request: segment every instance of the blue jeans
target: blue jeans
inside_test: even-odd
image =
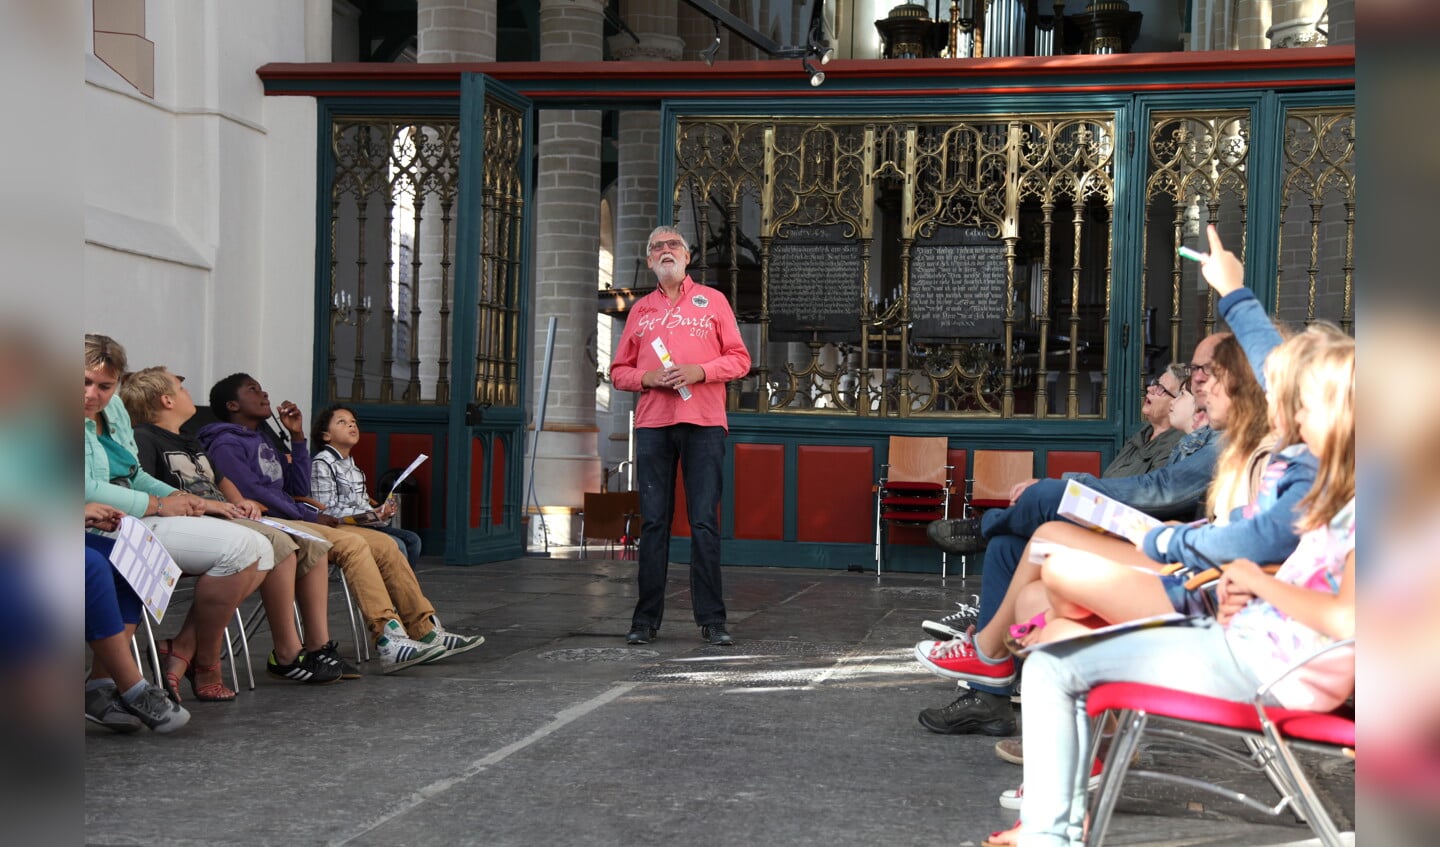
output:
[[[989,539],[985,551],[977,623],[977,631],[984,628],[993,619],[1001,604],[1017,569],[1028,539],[1012,535],[999,535]],[[1007,697],[1014,692],[1014,685],[999,687],[970,682],[968,686],[973,690]]]
[[[724,427],[702,427],[691,424],[679,424],[658,428],[636,429],[637,474],[643,523],[638,545],[638,599],[632,618],[632,625],[659,628],[663,619],[677,465],[682,466],[691,538],[690,582],[694,620],[700,626],[725,623],[726,615],[722,591],[718,510],[727,437]]]
[[[377,531],[395,538],[398,546],[404,552],[409,563],[413,566],[422,555],[422,541],[419,535],[412,531],[398,527],[384,525],[380,526],[368,527]]]
[[[1155,628],[1033,651],[1023,665],[1023,742],[1028,754],[1023,765],[1025,793],[1022,805],[1020,847],[1077,847],[1081,845],[1090,764],[1088,760],[1090,723],[1086,710],[1086,697],[1091,688],[1103,682],[1134,682],[1156,685],[1229,700],[1249,700],[1261,683],[1236,663],[1225,640],[1224,630],[1211,618],[1193,625]]]
[[[114,539],[87,533],[85,549],[85,638],[87,642],[109,637],[122,632],[126,625],[138,623],[143,609],[142,603],[126,581],[111,565],[108,556],[114,544]]]

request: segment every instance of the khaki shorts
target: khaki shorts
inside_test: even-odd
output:
[[[322,539],[304,522],[266,518],[317,537],[313,539],[302,538],[260,522],[248,520],[234,521],[254,530],[267,538],[273,547],[275,561],[279,562],[294,552],[297,557],[296,577],[303,576],[325,557],[331,547],[331,543]]]

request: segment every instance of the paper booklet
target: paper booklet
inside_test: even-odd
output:
[[[317,535],[308,533],[292,526],[269,518],[261,517],[254,519],[256,522],[287,533],[295,537],[325,543],[329,543],[327,539]]]
[[[1110,625],[1085,631],[1070,637],[1028,646],[1018,651],[1015,655],[1024,656],[1035,650],[1042,650],[1079,641],[1110,636],[1116,634],[1175,624],[1193,619],[1189,616],[1176,612],[1164,614]]]
[[[1138,545],[1152,528],[1161,526],[1162,522],[1149,515],[1102,494],[1075,480],[1068,480],[1058,511],[1059,515],[1081,525],[1122,538]]]
[[[161,623],[176,584],[183,573],[168,552],[143,522],[131,516],[123,516],[119,524],[113,548],[109,558],[116,570],[120,573],[142,601],[156,623]]]

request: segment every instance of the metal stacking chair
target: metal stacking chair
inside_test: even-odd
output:
[[[1342,843],[1338,829],[1294,756],[1295,747],[1353,759],[1355,750],[1354,710],[1346,706],[1328,713],[1265,706],[1263,700],[1279,682],[1309,664],[1342,650],[1353,650],[1353,639],[1330,644],[1258,689],[1250,702],[1229,701],[1161,687],[1134,683],[1106,683],[1089,691],[1086,710],[1098,719],[1108,710],[1118,711],[1118,726],[1091,809],[1090,846],[1102,845],[1124,779],[1129,773],[1209,791],[1275,817],[1288,810],[1311,827],[1324,847],[1337,847]],[[1219,785],[1163,772],[1131,770],[1129,764],[1144,735],[1198,750],[1250,770],[1263,772],[1281,795],[1273,806]],[[1249,755],[1242,755],[1235,750],[1186,729],[1186,725],[1242,740]],[[1148,726],[1151,716],[1169,718],[1177,728]]]
[[[880,477],[872,488],[875,498],[876,519],[875,530],[875,556],[877,575],[883,571],[885,545],[890,524],[925,526],[934,521],[947,519],[953,486],[953,466],[947,464],[947,439],[943,437],[915,437],[893,436],[889,440],[888,462],[882,465]],[[948,553],[942,551],[942,579],[948,574]]]
[[[581,558],[587,557],[587,540],[593,539],[605,541],[607,552],[613,551],[614,545],[619,544],[621,552],[620,558],[629,558],[634,554],[639,514],[639,491],[626,491],[622,492],[585,492],[581,517]]]

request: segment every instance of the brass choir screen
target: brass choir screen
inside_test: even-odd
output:
[[[1249,109],[1155,111],[1133,137],[1143,146],[1143,168],[1123,190],[1117,188],[1114,114],[961,116],[894,119],[680,117],[677,124],[674,195],[677,223],[698,233],[693,272],[729,293],[755,360],[754,372],[731,385],[731,409],[772,413],[1073,419],[1105,416],[1113,388],[1107,366],[1113,344],[1121,344],[1140,374],[1154,376],[1169,362],[1187,362],[1195,342],[1218,327],[1215,298],[1194,264],[1177,256],[1177,245],[1207,250],[1206,225],[1215,223],[1225,244],[1245,258],[1255,207],[1250,194],[1258,179],[1267,184],[1268,220],[1279,220],[1273,314],[1292,325],[1324,318],[1354,331],[1355,110],[1348,106],[1288,110],[1278,172],[1256,174]],[[1139,314],[1113,313],[1116,238],[1139,256]],[[1114,225],[1117,193],[1141,192],[1142,219],[1119,233]],[[935,283],[936,256],[959,256],[941,271],[971,278],[963,284]]]
[[[1249,215],[1247,174],[1250,157],[1250,117],[1248,111],[1220,111],[1203,113],[1157,112],[1152,117],[1149,128],[1145,199],[1145,224],[1142,239],[1142,306],[1146,371],[1155,373],[1170,361],[1187,362],[1197,340],[1216,330],[1215,297],[1195,263],[1180,258],[1175,249],[1182,244],[1204,253],[1209,250],[1206,226],[1214,222],[1225,245],[1244,260],[1247,246],[1245,234]]]
[[[677,128],[676,211],[698,231],[695,273],[730,293],[755,358],[755,373],[731,385],[731,408],[753,411],[891,416],[1096,417],[1105,415],[1111,314],[1112,224],[1115,206],[1113,114],[952,117],[883,122],[850,119],[681,119]]]
[[[458,289],[454,274],[459,221],[460,127],[452,118],[344,117],[332,122],[331,143],[335,166],[330,190],[328,396],[331,400],[383,404],[444,405],[452,401],[452,357],[473,354],[451,350]],[[485,160],[480,241],[481,258],[476,296],[475,402],[511,407],[518,402],[523,193],[520,183],[523,115],[501,103],[487,100],[485,111]]]
[[[1279,318],[1298,325],[1325,318],[1338,324],[1348,333],[1353,333],[1354,315],[1353,291],[1356,195],[1355,176],[1355,117],[1353,107],[1341,109],[1293,109],[1287,113],[1283,152],[1278,273],[1274,312]]]

